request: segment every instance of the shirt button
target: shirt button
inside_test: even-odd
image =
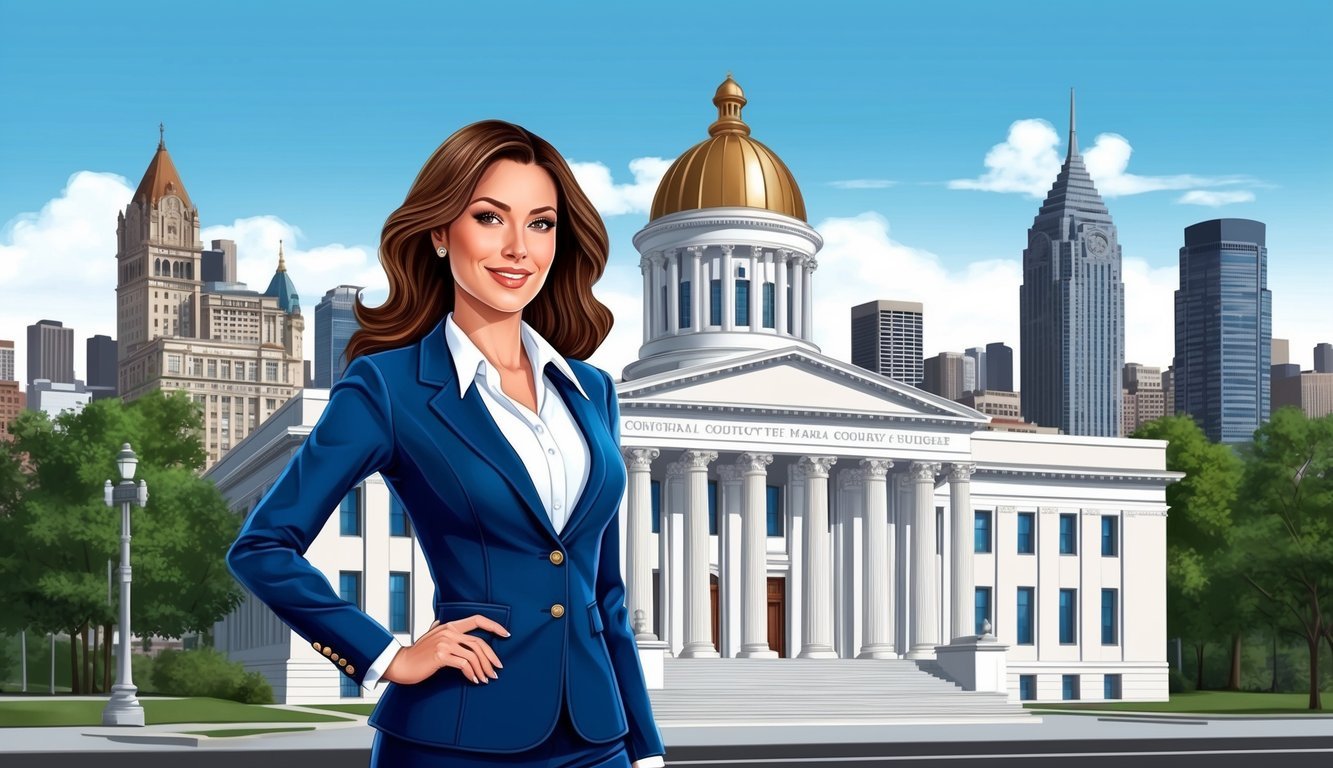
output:
[[[536,425],[535,427],[535,431],[539,434],[543,433],[544,429],[542,425]]]
[[[559,618],[563,617],[565,610],[564,606],[560,604],[555,604],[551,606],[551,615],[555,618]]]
[[[553,509],[555,510],[559,510],[562,508],[562,504],[556,501],[553,505]]]
[[[555,454],[555,449],[553,448],[548,448],[547,450],[548,454],[553,455]]]

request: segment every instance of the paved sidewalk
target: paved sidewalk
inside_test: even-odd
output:
[[[1042,713],[1030,723],[927,725],[778,725],[662,726],[664,742],[670,747],[727,746],[838,743],[893,743],[982,741],[1080,741],[1097,739],[1224,738],[1316,736],[1333,736],[1333,717],[1261,716],[1198,717],[1142,715],[1116,712],[1099,715]],[[351,721],[330,723],[179,724],[148,726],[143,728],[61,727],[0,729],[0,752],[81,752],[195,750],[369,749],[374,733],[361,717]],[[315,730],[237,737],[213,738],[182,733],[191,730],[310,727]]]

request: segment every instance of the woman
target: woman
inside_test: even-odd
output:
[[[356,307],[361,327],[345,352],[351,362],[310,435],[242,529],[227,558],[238,579],[344,674],[366,687],[389,681],[370,723],[378,729],[371,763],[378,766],[658,766],[663,754],[624,605],[616,514],[625,485],[614,384],[607,374],[581,361],[602,343],[613,317],[589,290],[604,270],[608,248],[605,228],[560,155],[546,142],[518,126],[488,120],[463,128],[437,148],[384,228],[380,255],[391,285],[388,299],[380,308]],[[335,595],[327,581],[302,556],[344,494],[377,471],[405,506],[435,582],[435,624],[412,644],[403,648],[377,621]]]

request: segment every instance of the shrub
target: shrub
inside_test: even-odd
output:
[[[1169,693],[1174,694],[1192,691],[1194,687],[1188,679],[1173,667],[1169,671],[1168,685],[1169,687]]]
[[[262,676],[257,673],[247,674],[240,663],[230,661],[222,654],[210,647],[187,651],[166,650],[159,654],[153,669],[153,680],[155,691],[160,694],[180,696],[208,697],[233,700],[245,703],[272,703],[272,691]]]

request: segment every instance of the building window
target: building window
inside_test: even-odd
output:
[[[707,485],[708,517],[708,530],[710,535],[717,535],[717,482],[710,480]]]
[[[766,486],[766,509],[767,535],[771,537],[780,537],[784,535],[784,521],[781,504],[781,486]]]
[[[974,511],[974,551],[978,553],[992,553],[992,546],[991,528],[992,520],[992,511]]]
[[[786,303],[785,307],[787,310],[786,323],[786,331],[789,335],[793,334],[793,319],[794,315],[793,308],[793,287],[789,282],[786,288]]]
[[[735,284],[735,304],[734,321],[737,326],[748,326],[750,322],[750,281],[746,279],[736,279]]]
[[[651,507],[651,532],[657,534],[661,532],[661,483],[657,480],[651,480],[650,485]]]
[[[361,514],[359,492],[354,488],[343,499],[340,506],[340,534],[344,536],[361,536]]]
[[[359,608],[362,607],[361,596],[361,571],[339,571],[339,594],[341,599]]]
[[[1103,698],[1107,700],[1118,700],[1122,698],[1122,678],[1120,674],[1106,674],[1104,677],[1104,683]]]
[[[1059,643],[1064,644],[1076,644],[1077,589],[1060,589],[1059,594]]]
[[[170,374],[179,375],[181,371],[182,360],[180,355],[170,354],[167,357],[167,373]]]
[[[278,363],[275,361],[265,361],[265,381],[274,382],[278,380]]]
[[[984,623],[991,618],[991,605],[992,589],[989,587],[977,587],[975,590],[975,631],[978,636],[984,634]]]
[[[691,327],[692,291],[691,281],[682,281],[678,286],[678,328],[687,328]]]
[[[409,616],[410,574],[405,572],[389,572],[389,630],[394,633],[408,633],[410,629]]]
[[[1080,700],[1079,679],[1079,675],[1062,675],[1062,700]]]
[[[1060,514],[1059,519],[1059,552],[1063,555],[1077,555],[1077,520],[1075,514]]]
[[[668,331],[669,325],[669,305],[667,301],[668,295],[668,287],[664,284],[661,288],[661,329],[664,333]]]
[[[717,326],[721,324],[721,313],[722,285],[720,279],[712,279],[710,282],[710,325]]]
[[[1101,641],[1103,645],[1115,645],[1118,641],[1117,621],[1118,611],[1117,607],[1118,597],[1118,590],[1111,588],[1101,590]]]
[[[1019,512],[1017,522],[1018,527],[1017,534],[1017,554],[1035,554],[1035,512]]]
[[[404,507],[396,495],[390,493],[390,500],[389,523],[389,532],[391,536],[405,537],[411,535],[410,522]]]
[[[1101,548],[1103,556],[1113,557],[1118,556],[1117,516],[1103,515],[1101,518]]]
[[[1017,644],[1022,645],[1030,645],[1034,644],[1035,614],[1035,587],[1017,587]]]
[[[775,328],[775,283],[767,282],[762,285],[762,304],[763,322],[762,324],[764,328]]]
[[[1037,679],[1036,675],[1027,674],[1019,676],[1019,690],[1020,700],[1025,701],[1029,701],[1036,700]]]

